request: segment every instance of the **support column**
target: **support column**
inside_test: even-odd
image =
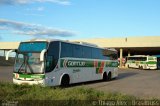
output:
[[[120,68],[122,67],[122,63],[123,59],[122,61],[123,57],[123,49],[120,49]]]
[[[5,49],[4,51],[4,58],[5,56]]]

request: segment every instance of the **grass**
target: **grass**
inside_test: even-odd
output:
[[[115,92],[116,93],[105,93],[101,91],[94,90],[93,88],[78,87],[69,88],[51,87],[43,87],[36,85],[31,86],[27,85],[17,85],[9,83],[0,82],[0,100],[98,100],[96,99],[101,100],[105,99],[110,100],[128,100],[135,99],[135,97]]]
[[[79,101],[83,101],[104,100],[135,100],[136,98],[137,97],[122,94],[120,93],[114,92],[116,93],[103,93],[105,92],[94,90],[96,89],[81,87],[72,87],[68,88],[52,87],[43,87],[36,85],[31,86],[27,85],[17,85],[9,83],[0,82],[0,100],[4,101],[8,100],[9,101],[22,101],[28,103],[27,101],[31,100],[34,101],[32,105],[34,105],[38,103],[46,105],[44,101],[48,101],[47,103],[50,103],[49,101],[53,101],[51,102],[52,104],[54,100],[55,101],[59,101],[63,102],[67,103],[67,105],[72,105],[76,103],[79,104]],[[57,102],[59,103],[61,102]],[[39,102],[36,102],[37,101]],[[35,102],[37,103],[34,103]]]

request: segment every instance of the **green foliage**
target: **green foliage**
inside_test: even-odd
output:
[[[45,103],[53,103],[53,101],[59,101],[58,103],[62,102],[61,104],[71,105],[75,104],[79,105],[81,101],[82,103],[80,104],[83,104],[85,99],[85,102],[87,102],[87,103],[94,100],[135,100],[136,98],[132,96],[124,95],[120,93],[105,93],[101,91],[94,90],[93,88],[79,87],[59,88],[61,87],[44,87],[36,85],[31,86],[27,85],[17,85],[9,83],[0,82],[0,100],[4,101],[5,100],[14,101],[18,100],[17,101],[25,102],[29,105],[49,105]],[[28,100],[32,100],[32,102],[28,102]],[[47,102],[43,101],[46,100],[47,100]],[[35,101],[39,100],[38,101],[38,102]],[[65,99],[65,103],[64,101]],[[24,104],[23,102],[22,104]],[[29,103],[31,104],[28,104]]]
[[[122,93],[113,92],[115,93],[105,93],[101,91],[94,90],[93,88],[79,87],[62,88],[58,87],[44,87],[36,85],[31,86],[27,85],[16,85],[14,84],[1,82],[0,85],[0,100],[98,100],[96,99],[101,100],[105,99],[110,100],[128,100],[135,99],[135,97],[121,94]]]

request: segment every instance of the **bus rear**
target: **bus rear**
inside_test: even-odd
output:
[[[157,69],[157,57],[152,56],[148,56],[147,59],[146,68],[149,69]]]
[[[129,69],[129,67],[133,68],[146,69],[157,69],[157,58],[153,56],[138,55],[134,55],[136,56],[128,56],[127,58],[126,67],[128,67]]]

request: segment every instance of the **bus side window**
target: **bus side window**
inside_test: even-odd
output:
[[[102,50],[101,54],[103,57],[103,59],[110,60],[117,60],[118,58],[117,52],[116,51],[112,51],[105,49],[103,50]]]
[[[46,55],[46,63],[45,61],[46,68],[46,72],[50,72],[53,71],[56,66],[58,62],[59,56],[59,42],[58,42],[54,41],[56,42],[51,42],[49,46],[49,48]]]
[[[89,47],[83,47],[83,54],[82,52],[83,58],[87,58],[91,59],[92,57],[92,49]]]
[[[78,58],[82,58],[83,57],[82,46],[78,45],[73,45],[73,57]]]
[[[51,60],[51,56],[47,56],[46,59],[46,68],[48,71],[49,66],[50,67],[52,59]]]
[[[119,57],[115,54],[110,54],[112,55],[109,55],[110,60],[117,60],[118,58]]]
[[[53,62],[53,57],[51,56],[47,56],[46,59],[46,72],[50,72],[52,70]]]
[[[100,54],[100,50],[96,48],[92,48],[92,58],[95,59],[101,59]]]
[[[71,44],[66,43],[62,42],[61,45],[61,58],[68,57],[73,57],[73,45]]]

